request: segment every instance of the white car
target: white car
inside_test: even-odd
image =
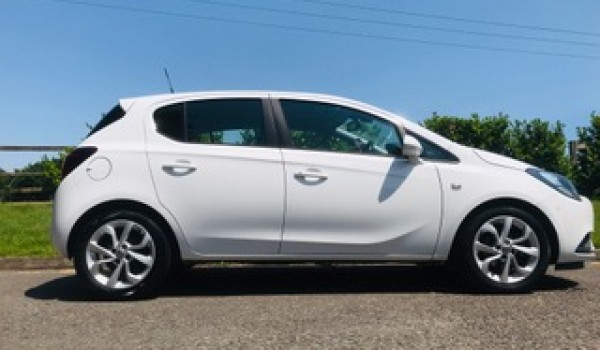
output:
[[[567,178],[499,155],[459,145],[398,116],[372,106],[342,98],[316,94],[250,91],[246,92],[203,92],[122,99],[65,160],[62,182],[55,196],[52,240],[57,249],[66,257],[73,258],[77,273],[92,290],[109,297],[121,298],[145,295],[155,289],[174,269],[193,262],[208,261],[333,262],[337,261],[435,263],[451,262],[478,289],[500,292],[523,292],[531,289],[552,263],[557,268],[580,268],[595,255],[592,241],[593,211],[589,199],[580,196]]]

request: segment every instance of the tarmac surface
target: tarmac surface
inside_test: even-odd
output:
[[[92,301],[70,269],[56,270],[0,271],[0,349],[59,349],[144,348],[157,349],[176,348],[203,349],[363,349],[367,348],[406,349],[516,349],[526,348],[541,349],[600,349],[600,263],[591,263],[583,270],[550,272],[534,292],[520,295],[485,295],[472,293],[439,268],[390,265],[372,266],[204,266],[196,267],[168,285],[153,299],[129,302]]]

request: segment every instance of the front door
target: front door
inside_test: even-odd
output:
[[[393,155],[400,145],[401,137],[395,125],[386,120],[361,111],[330,104],[290,100],[281,100],[280,104],[289,131],[290,148],[282,150],[286,173],[287,194],[285,223],[281,254],[334,255],[346,256],[423,258],[431,255],[435,248],[441,217],[441,193],[437,170],[434,164],[414,164]]]

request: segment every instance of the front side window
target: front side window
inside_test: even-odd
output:
[[[420,158],[427,160],[437,161],[456,162],[460,160],[453,154],[434,143],[423,137],[415,133],[410,130],[406,130],[407,134],[411,135],[417,139],[420,143],[422,147],[422,152]]]
[[[291,100],[280,100],[289,131],[291,146],[295,148],[312,150],[385,155],[392,153],[401,146],[400,136],[394,124],[367,113],[346,107],[331,104]]]
[[[176,104],[160,108],[154,114],[157,130],[162,135],[178,141],[193,143],[237,145],[252,146],[261,146],[266,144],[262,101],[257,99],[219,99],[217,100],[194,101]]]

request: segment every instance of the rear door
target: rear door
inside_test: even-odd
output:
[[[274,134],[271,120],[265,117],[264,101],[259,98],[219,98],[178,103],[162,107],[155,111],[153,121],[148,127],[147,140],[148,158],[159,199],[163,206],[175,216],[193,250],[204,255],[232,256],[277,254],[281,238],[284,203],[284,178],[280,148],[272,147]]]

